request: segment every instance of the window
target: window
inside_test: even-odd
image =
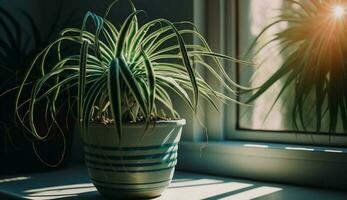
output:
[[[234,139],[242,139],[275,142],[281,142],[318,145],[337,146],[346,146],[346,134],[330,135],[326,134],[308,133],[299,132],[292,126],[291,103],[290,93],[282,96],[274,106],[273,103],[283,83],[279,81],[274,86],[254,102],[255,106],[250,107],[236,105],[236,128],[229,132],[229,138]],[[236,0],[235,5],[238,12],[236,17],[238,21],[237,34],[236,36],[237,40],[236,50],[240,56],[247,51],[251,43],[264,27],[271,23],[279,13],[278,9],[285,5],[285,0],[248,0],[244,1]],[[239,82],[244,85],[248,83],[253,87],[257,87],[273,74],[276,69],[283,61],[283,57],[279,53],[279,45],[273,42],[254,58],[254,62],[262,65],[256,69],[245,66],[238,66],[237,73]],[[262,39],[269,40],[271,34],[288,27],[287,23],[281,23],[269,30]],[[228,113],[234,115],[234,110]],[[314,132],[314,128],[308,128]]]
[[[216,112],[211,108],[202,104],[203,110],[200,114],[200,119],[208,129],[208,142],[207,146],[205,132],[197,120],[185,128],[183,136],[184,141],[180,143],[180,151],[178,165],[178,169],[188,170],[199,172],[278,182],[287,182],[299,184],[320,185],[327,184],[331,186],[346,185],[346,178],[342,176],[346,160],[346,148],[336,148],[337,145],[346,147],[347,139],[343,136],[332,136],[321,134],[300,133],[295,131],[286,131],[281,123],[276,124],[277,132],[271,126],[271,121],[267,127],[254,123],[238,117],[244,111],[235,104],[226,105],[220,104],[220,112]],[[198,23],[199,31],[205,35],[213,50],[235,57],[248,47],[252,39],[244,29],[250,32],[249,25],[250,4],[256,4],[265,10],[266,4],[271,8],[276,5],[281,6],[282,0],[194,0],[194,21]],[[247,80],[253,73],[250,67],[242,66],[236,66],[232,63],[224,62],[225,68],[235,81],[238,77],[241,82]],[[261,20],[266,18],[263,16],[254,16],[254,19],[261,21],[260,26],[267,22]],[[185,117],[191,122],[192,114],[188,113]],[[284,117],[281,112],[277,112],[282,121]],[[211,82],[214,87],[218,87],[218,84]],[[266,10],[268,17],[273,15]],[[329,177],[339,178],[341,180],[330,179]],[[272,97],[269,93],[265,98]],[[325,166],[319,169],[315,166]]]
[[[291,125],[291,109],[286,105],[291,105],[287,98],[280,99],[273,109],[268,113],[282,82],[278,82],[275,86],[255,102],[255,107],[234,105],[220,105],[220,112],[215,112],[211,107],[204,107],[204,111],[201,115],[204,123],[208,129],[209,141],[240,140],[302,144],[332,146],[346,146],[347,142],[347,135],[334,135],[298,132]],[[235,57],[245,52],[249,48],[250,44],[258,33],[278,14],[277,8],[281,8],[284,4],[285,0],[233,0],[207,1],[203,2],[195,0],[194,13],[195,21],[202,27],[205,34],[214,51],[224,53]],[[284,60],[280,55],[276,55],[279,49],[273,44],[255,59],[255,62],[260,63],[265,61],[260,68],[256,70],[249,66],[242,66],[224,62],[226,70],[234,80],[238,80],[241,84],[245,84],[252,80],[250,85],[255,86],[260,84],[270,76],[278,65]],[[205,140],[204,129],[200,127],[198,121],[188,130],[195,133],[190,140],[197,141],[201,141]],[[288,24],[282,23],[272,31],[277,31],[286,28]],[[218,84],[211,82],[211,86],[218,87]]]

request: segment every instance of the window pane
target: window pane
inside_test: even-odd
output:
[[[293,117],[292,109],[294,92],[293,88],[288,88],[286,92],[278,99],[276,104],[272,104],[276,101],[277,96],[282,88],[284,80],[277,82],[266,92],[254,102],[254,106],[249,107],[239,106],[239,119],[238,123],[240,128],[247,129],[251,129],[277,131],[292,131],[296,130],[293,125],[292,115]],[[285,6],[286,1],[282,0],[240,0],[239,32],[240,46],[239,51],[241,55],[247,51],[255,37],[268,25],[275,20],[279,13],[279,9]],[[259,67],[255,68],[244,66],[240,66],[240,82],[244,85],[255,87],[259,86],[267,80],[279,67],[283,62],[284,56],[279,54],[281,48],[279,43],[273,42],[264,48],[253,60]],[[312,98],[307,100],[307,105],[304,109],[305,115],[307,114],[306,124],[309,131],[315,131],[315,122],[314,107],[309,105],[314,105],[314,99],[312,95]],[[261,47],[264,43],[273,39],[273,34],[287,28],[288,24],[284,22],[272,27],[264,34],[259,43],[258,47]],[[327,132],[328,124],[323,121],[322,130]],[[343,130],[339,126],[338,131]],[[243,100],[247,99],[245,96]]]

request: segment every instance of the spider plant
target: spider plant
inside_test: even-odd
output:
[[[122,123],[142,123],[148,124],[157,120],[179,119],[179,115],[175,109],[171,98],[173,94],[181,98],[193,111],[197,111],[199,98],[205,99],[217,109],[216,101],[230,101],[235,102],[235,100],[211,88],[199,73],[197,68],[204,68],[223,84],[227,90],[234,92],[234,88],[238,86],[228,76],[224,70],[219,59],[226,59],[232,61],[239,61],[227,56],[212,52],[204,38],[189,21],[176,23],[161,18],[152,20],[142,25],[138,23],[138,16],[143,15],[144,11],[138,10],[132,4],[132,12],[126,19],[119,29],[106,18],[113,5],[118,1],[113,1],[104,16],[100,16],[92,12],[86,12],[81,28],[67,28],[62,31],[60,37],[45,48],[34,60],[19,90],[16,103],[18,117],[26,129],[39,139],[45,139],[49,133],[43,135],[38,133],[35,120],[35,109],[37,105],[46,102],[51,114],[55,112],[55,106],[63,91],[77,89],[78,96],[69,98],[78,117],[79,125],[85,135],[91,122],[114,123],[117,136],[121,139]],[[27,99],[21,97],[25,86],[35,66],[41,70],[41,77],[37,79],[31,91],[31,97]],[[80,51],[67,55],[61,55],[61,47],[67,44],[77,47]],[[56,54],[59,58],[56,63],[47,70],[46,60],[48,54]],[[189,43],[185,38],[193,36],[200,40],[200,44]],[[25,107],[29,109],[23,116],[19,111]],[[193,28],[183,28],[189,26]],[[206,61],[211,58],[211,62]]]
[[[280,11],[282,12],[275,21],[263,29],[250,47],[259,52],[266,46],[274,42],[279,42],[281,49],[280,53],[284,58],[284,62],[274,74],[263,84],[256,91],[249,100],[249,103],[260,96],[278,81],[282,81],[283,85],[274,103],[286,92],[294,92],[293,98],[294,104],[292,109],[293,123],[296,128],[300,126],[305,132],[311,123],[310,120],[313,120],[316,132],[322,132],[325,120],[329,120],[327,130],[331,133],[336,132],[340,122],[345,133],[347,130],[347,42],[347,17],[344,13],[347,5],[345,2],[337,0],[316,1],[312,0],[287,0],[288,5]],[[284,22],[288,22],[288,28],[278,32],[268,41],[262,47],[260,40],[263,34],[276,25]],[[308,118],[313,115],[313,119]]]

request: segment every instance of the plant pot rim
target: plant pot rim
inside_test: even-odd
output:
[[[161,120],[153,122],[150,122],[149,126],[156,124],[154,125],[156,126],[184,126],[186,124],[186,120],[184,119],[180,119],[176,120]],[[126,127],[130,127],[145,126],[145,123],[143,122],[140,122],[136,123],[123,123],[122,126]],[[90,125],[96,125],[109,126],[113,126],[113,124],[106,124],[99,122],[91,122]]]

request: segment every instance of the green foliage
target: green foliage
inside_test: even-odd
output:
[[[298,128],[300,124],[305,131],[309,123],[309,114],[314,113],[315,117],[316,131],[320,132],[325,119],[329,119],[328,131],[332,133],[337,131],[339,118],[341,120],[344,132],[347,132],[347,15],[337,16],[334,12],[335,5],[347,6],[339,1],[334,0],[320,1],[308,1],[288,0],[288,5],[284,8],[276,21],[268,26],[261,32],[252,45],[251,48],[255,49],[262,35],[272,27],[282,22],[286,22],[290,25],[287,29],[277,32],[265,45],[257,49],[258,53],[266,46],[273,42],[278,42],[281,46],[281,50],[284,56],[284,62],[280,67],[251,97],[248,102],[254,101],[278,81],[282,80],[284,84],[276,100],[287,91],[294,90],[293,123]]]
[[[114,123],[119,137],[121,137],[121,127],[123,122],[143,122],[147,124],[153,121],[163,119],[178,119],[179,116],[173,105],[171,95],[174,94],[183,99],[192,110],[196,112],[199,98],[204,98],[215,107],[216,101],[236,101],[231,98],[212,89],[195,68],[204,68],[223,84],[228,91],[234,92],[230,85],[234,88],[239,86],[231,81],[220,63],[219,59],[226,59],[232,61],[239,60],[217,53],[213,53],[200,33],[188,22],[173,23],[165,19],[155,19],[141,25],[138,22],[138,16],[144,13],[132,5],[133,11],[126,19],[119,29],[106,18],[116,0],[108,8],[104,18],[91,12],[86,13],[81,29],[69,28],[62,31],[60,37],[49,45],[36,57],[23,82],[16,102],[18,117],[23,124],[36,138],[45,139],[36,131],[35,120],[35,106],[46,102],[47,106],[54,107],[62,91],[73,90],[77,89],[77,98],[70,96],[71,105],[76,105],[79,124],[83,133],[87,133],[90,121],[96,121],[106,123],[110,122]],[[41,77],[36,80],[29,99],[23,98],[22,94],[32,70],[38,67],[42,71]],[[49,54],[58,54],[59,60],[46,72],[45,60]],[[80,51],[62,56],[60,48],[65,44],[70,44]],[[186,37],[195,37],[199,39],[201,44],[192,44],[186,41]],[[19,113],[21,105],[28,106],[28,111],[24,116]],[[54,109],[48,109],[51,113],[54,117]],[[183,28],[190,25],[191,29]],[[161,114],[164,110],[165,115]]]

